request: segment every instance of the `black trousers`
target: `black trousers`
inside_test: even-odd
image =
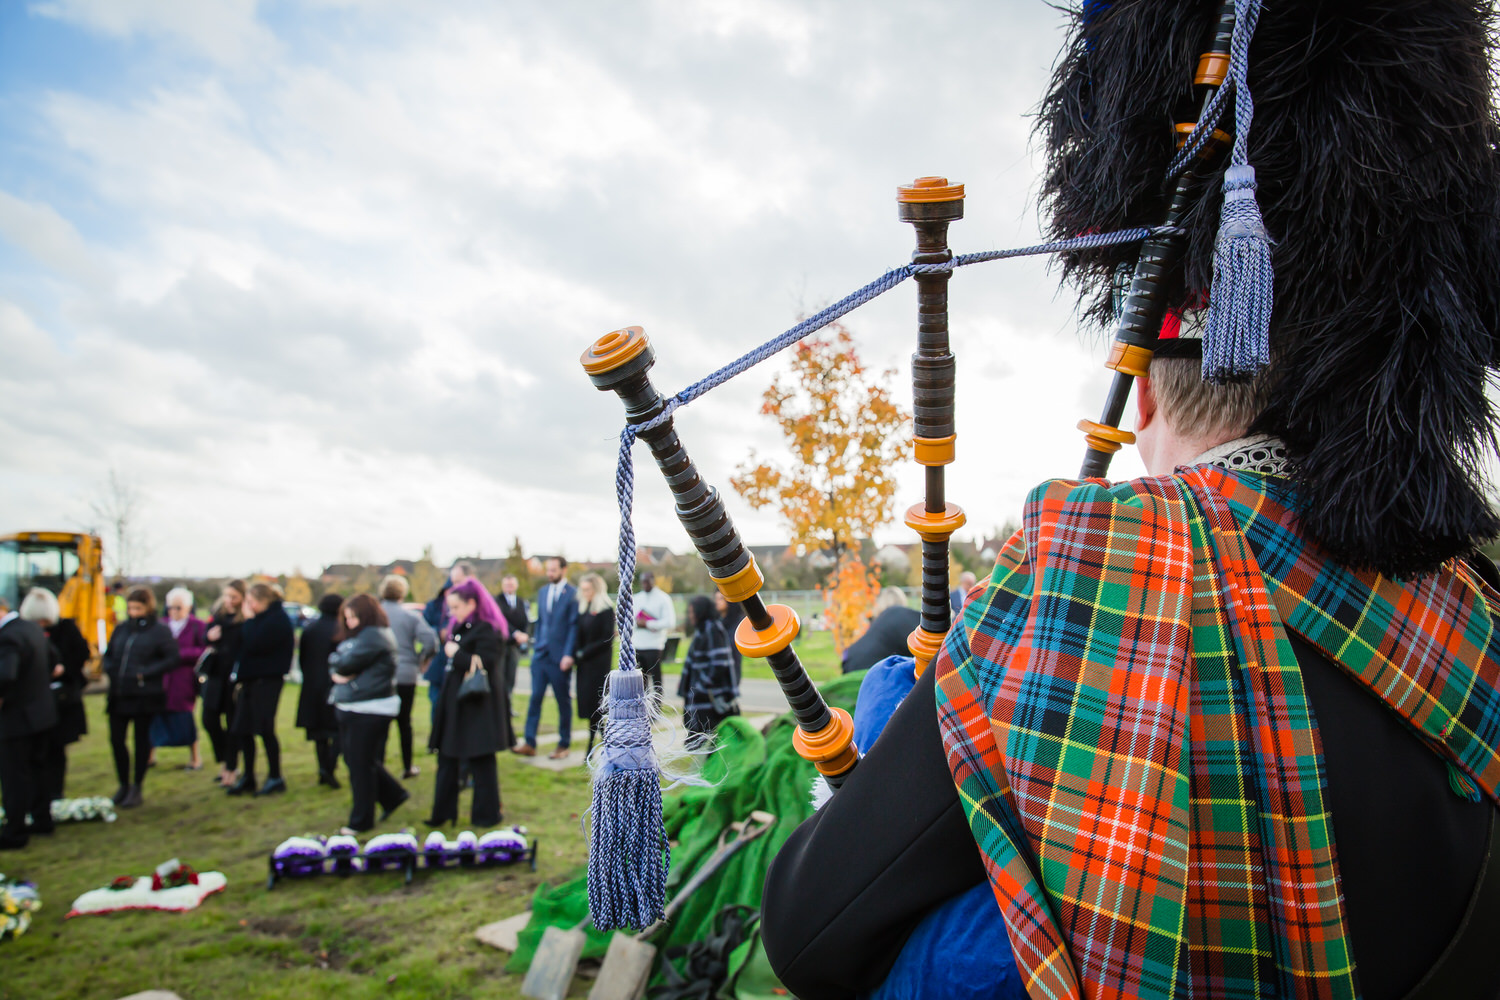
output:
[[[236,770],[238,765],[238,742],[227,733],[234,709],[233,686],[226,679],[211,677],[206,680],[202,695],[201,723],[210,742],[215,761],[228,770]]]
[[[336,770],[340,749],[341,738],[321,738],[314,739],[315,752],[319,770],[333,777]]]
[[[12,844],[24,844],[28,836],[26,821],[29,812],[38,830],[52,829],[50,799],[46,793],[41,775],[48,733],[34,734],[0,739],[0,803],[5,811],[4,825],[0,827],[0,841]]]
[[[42,754],[41,775],[43,790],[49,801],[63,798],[67,766],[67,743],[57,735],[57,729],[45,736]]]
[[[518,674],[520,651],[517,645],[506,643],[502,663],[505,691],[508,698],[512,698]]]
[[[413,764],[413,737],[412,714],[417,684],[396,684],[396,689],[399,699],[399,710],[396,719],[398,727],[403,767],[403,773],[409,772]]]
[[[636,649],[637,665],[649,678],[659,702],[662,698],[664,686],[661,664],[663,650],[647,649]]]
[[[471,805],[471,821],[475,827],[493,827],[499,824],[502,816],[501,801],[495,753],[467,758],[460,758],[439,754],[431,819],[438,823],[458,819],[460,782],[461,771],[466,770],[473,776],[473,795]]]
[[[406,791],[384,766],[383,762],[391,717],[351,712],[338,711],[343,754],[348,770],[352,800],[348,826],[356,831],[363,832],[373,828],[376,822],[374,809],[376,802],[385,810],[393,809],[408,797]]]
[[[113,714],[109,715],[111,744],[118,783],[122,786],[142,784],[147,771],[152,748],[149,731],[153,713],[141,714]],[[126,731],[132,724],[134,728],[134,749],[135,757],[133,769]]]

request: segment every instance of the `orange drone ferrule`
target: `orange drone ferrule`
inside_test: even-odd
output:
[[[796,729],[793,736],[794,747],[800,756],[812,762],[820,773],[826,776],[839,776],[853,768],[859,757],[853,741],[854,733],[853,721],[848,712],[840,708],[830,707],[830,723],[816,732],[810,733],[800,728]]]
[[[748,618],[742,619],[736,629],[734,638],[736,646],[744,656],[755,658],[767,658],[789,647],[800,632],[800,620],[795,611],[784,605],[769,605],[766,609],[771,616],[772,625],[769,629],[757,630]]]
[[[596,340],[581,356],[580,361],[587,374],[597,375],[609,372],[638,356],[647,349],[648,341],[641,326],[631,326],[612,331]]]
[[[951,464],[955,461],[956,447],[955,449],[956,433],[940,438],[914,437],[914,456],[917,463],[924,466],[940,466]]]
[[[1139,378],[1147,377],[1154,352],[1147,348],[1117,340],[1112,343],[1106,368]]]
[[[1077,429],[1084,432],[1088,446],[1092,450],[1111,454],[1119,452],[1124,444],[1135,444],[1135,435],[1131,432],[1090,420],[1085,419],[1078,422]]]
[[[899,186],[897,190],[897,203],[937,203],[963,200],[965,193],[964,184],[950,184],[946,177],[927,176],[918,178],[910,185]]]
[[[1227,78],[1230,61],[1230,54],[1210,51],[1202,54],[1196,72],[1194,82],[1198,85],[1221,86]]]
[[[924,503],[919,502],[908,509],[904,517],[905,524],[917,531],[924,541],[935,542],[945,542],[955,531],[966,523],[966,516],[962,508],[951,502],[945,503],[945,510],[941,513],[926,511]]]
[[[908,635],[908,647],[915,660],[915,676],[920,677],[940,650],[945,637],[919,627]]]
[[[744,568],[727,578],[711,578],[718,588],[730,602],[741,603],[760,591],[764,583],[764,578],[753,557]]]

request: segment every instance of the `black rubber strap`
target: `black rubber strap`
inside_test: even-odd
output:
[[[1452,941],[1434,966],[1406,996],[1405,1000],[1490,1000],[1500,997],[1500,958],[1497,954],[1497,943],[1500,939],[1500,860],[1495,857],[1495,818],[1492,810],[1484,863],[1468,908]]]

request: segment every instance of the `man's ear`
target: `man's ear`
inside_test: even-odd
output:
[[[1137,378],[1136,406],[1137,411],[1136,428],[1137,433],[1144,430],[1154,421],[1158,414],[1157,403],[1155,397],[1153,383],[1149,377]]]

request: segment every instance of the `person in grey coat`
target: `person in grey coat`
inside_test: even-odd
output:
[[[352,799],[349,823],[341,833],[363,833],[376,826],[375,804],[381,805],[380,823],[411,796],[385,768],[383,762],[390,721],[397,715],[395,640],[383,610],[371,595],[361,594],[351,597],[341,608],[342,627],[337,636],[339,644],[327,658],[342,739],[342,751],[348,770]]]
[[[415,693],[421,672],[427,661],[432,659],[438,647],[437,634],[423,617],[402,607],[409,590],[406,578],[394,574],[386,577],[381,584],[381,607],[386,615],[396,643],[396,688],[400,706],[397,718],[403,766],[403,780],[418,776],[419,770],[413,763],[413,742],[412,715]]]

